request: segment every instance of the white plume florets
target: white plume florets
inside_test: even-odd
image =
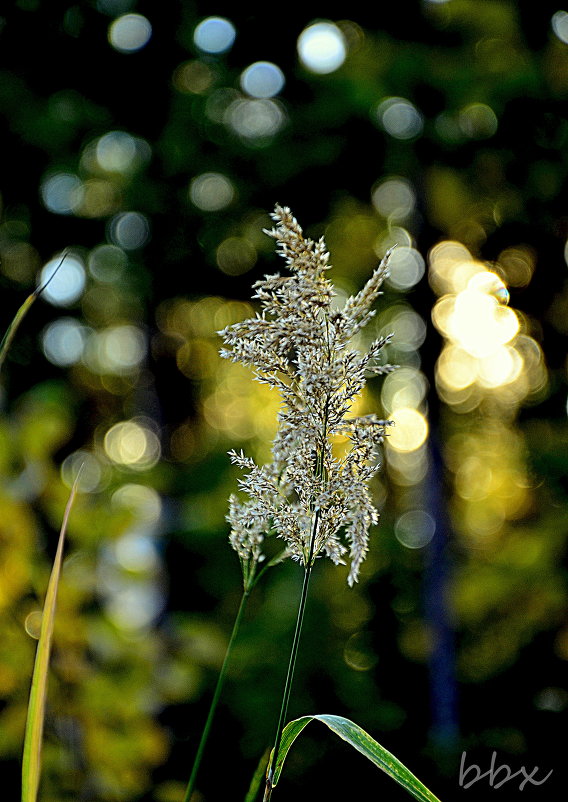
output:
[[[271,275],[253,285],[263,311],[255,317],[230,326],[220,332],[226,346],[220,353],[224,357],[253,367],[256,379],[279,390],[283,404],[278,416],[279,428],[272,447],[272,462],[261,467],[242,453],[230,452],[231,460],[246,472],[239,487],[248,497],[244,502],[232,496],[228,518],[232,528],[230,542],[241,560],[246,585],[262,558],[263,536],[271,531],[284,540],[291,556],[310,566],[318,555],[325,555],[339,565],[349,549],[351,564],[347,582],[353,586],[368,549],[369,527],[378,522],[378,512],[373,505],[368,484],[378,468],[377,449],[390,422],[371,415],[347,418],[353,402],[365,386],[367,373],[385,374],[396,366],[375,363],[390,336],[373,341],[365,355],[348,347],[351,339],[375,314],[372,308],[387,274],[388,253],[361,291],[337,310],[332,307],[333,285],[326,277],[329,256],[323,238],[316,242],[306,238],[289,209],[277,205],[272,217],[277,227],[265,232],[274,238],[290,272],[290,276]],[[331,440],[337,435],[344,435],[350,442],[346,453],[340,458],[334,456]],[[343,533],[349,548],[341,541]]]

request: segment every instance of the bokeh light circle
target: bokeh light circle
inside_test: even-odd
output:
[[[86,281],[85,269],[78,257],[68,255],[62,262],[61,255],[49,261],[43,268],[41,272],[40,283],[43,284],[51,278],[50,282],[43,291],[41,297],[55,306],[71,306],[80,298],[84,290]]]
[[[373,205],[382,216],[396,222],[403,221],[413,212],[416,200],[416,195],[412,186],[408,180],[396,177],[392,177],[382,181],[373,187],[371,196]]]
[[[433,517],[427,512],[419,509],[406,511],[396,520],[394,528],[396,538],[401,544],[410,549],[417,549],[422,548],[428,544],[433,538],[436,528],[436,524]]]
[[[564,43],[568,44],[568,13],[564,10],[559,10],[554,13],[551,19],[551,23],[552,29],[556,36]]]
[[[46,177],[42,182],[40,188],[40,193],[43,204],[49,211],[59,214],[70,214],[76,211],[79,207],[83,199],[83,186],[81,181],[76,175],[71,173],[61,172]]]
[[[101,375],[107,374],[128,376],[136,372],[146,355],[147,345],[145,334],[137,327],[128,324],[109,327],[97,332],[92,332],[86,344],[83,360],[89,369]]]
[[[386,375],[381,392],[381,400],[385,409],[390,415],[393,410],[406,407],[417,408],[422,402],[427,394],[428,386],[427,380],[423,373],[413,367],[401,367],[387,376]],[[389,440],[393,430],[389,428]]]
[[[137,152],[136,141],[130,134],[122,131],[111,131],[101,137],[97,141],[95,150],[97,162],[102,169],[109,172],[127,172],[131,166],[136,157]]]
[[[103,283],[112,284],[120,278],[128,262],[128,258],[125,252],[117,246],[104,244],[96,247],[90,252],[88,259],[88,265],[89,271],[94,278]]]
[[[210,17],[201,21],[194,30],[194,44],[201,50],[208,53],[217,54],[223,53],[230,49],[234,42],[236,35],[236,31],[234,26],[228,19],[220,17]]]
[[[148,242],[150,232],[148,219],[143,214],[136,212],[125,212],[114,216],[110,222],[109,227],[110,238],[115,245],[126,250],[135,250],[140,248]]]
[[[84,450],[79,450],[66,457],[61,466],[61,474],[63,482],[67,487],[71,488],[78,477],[78,487],[79,491],[87,493],[93,492],[100,488],[103,477],[103,471],[101,463],[94,454]]]
[[[42,610],[32,610],[26,617],[24,623],[24,628],[27,634],[35,640],[39,640],[43,616]]]
[[[56,320],[47,326],[42,335],[42,345],[45,356],[51,363],[59,367],[68,367],[79,362],[82,356],[85,344],[85,328],[74,318],[64,317]]]
[[[216,258],[217,264],[221,271],[226,274],[232,276],[242,275],[252,268],[256,262],[257,258],[257,253],[255,248],[248,240],[237,237],[229,237],[218,245],[216,253]]]
[[[177,90],[184,93],[203,94],[207,92],[213,85],[216,75],[211,66],[198,59],[182,63],[175,70],[172,78],[173,84]]]
[[[400,452],[411,452],[420,448],[426,440],[428,435],[428,424],[426,419],[422,413],[414,408],[407,407],[395,410],[390,416],[395,425],[389,429],[389,435],[386,441],[389,447]]]
[[[204,211],[218,211],[225,208],[230,205],[234,198],[235,192],[232,182],[223,174],[212,172],[208,172],[195,177],[190,183],[189,194],[190,199],[195,206]]]
[[[416,249],[406,246],[402,246],[395,249],[391,255],[389,262],[390,275],[387,280],[389,285],[394,288],[403,291],[408,290],[415,286],[423,277],[425,270],[425,262],[422,256]]]
[[[243,91],[252,97],[257,98],[269,98],[278,94],[283,88],[285,81],[284,75],[281,69],[276,65],[270,62],[264,61],[260,61],[252,64],[243,71],[240,81]]]
[[[312,72],[319,74],[328,74],[335,71],[344,63],[347,53],[347,47],[344,35],[336,25],[330,22],[317,22],[307,27],[300,35],[298,39],[297,47],[300,60],[305,67]]]
[[[423,117],[419,110],[406,98],[398,97],[389,97],[382,101],[378,106],[376,112],[378,120],[386,132],[396,139],[405,140],[409,140],[417,137],[422,133],[423,127]]]
[[[118,465],[135,470],[147,470],[157,463],[160,457],[161,449],[159,439],[153,431],[138,420],[128,420],[117,423],[108,430],[104,438],[104,448],[110,460]]]
[[[423,345],[427,332],[427,328],[425,320],[409,306],[400,306],[396,305],[393,309],[394,315],[388,320],[388,326],[383,327],[385,334],[393,332],[397,351],[414,352]],[[399,373],[401,369],[390,375],[395,375]],[[385,381],[390,378],[386,377]]]
[[[108,38],[110,43],[115,50],[124,53],[131,53],[139,51],[147,44],[151,37],[152,33],[152,26],[148,19],[141,14],[129,13],[121,16],[116,19],[110,24],[108,32]]]
[[[128,483],[119,487],[113,494],[111,501],[112,505],[127,510],[138,520],[146,524],[155,524],[158,520],[161,514],[162,503],[159,495],[155,489],[151,487],[134,483]]]
[[[149,535],[134,531],[124,534],[113,543],[116,562],[125,570],[132,573],[147,573],[152,572],[159,566],[159,556],[153,538]]]
[[[373,668],[378,662],[378,657],[374,648],[372,634],[368,632],[357,632],[350,636],[344,648],[344,660],[351,668],[357,671],[367,671]]]
[[[488,105],[480,103],[473,103],[463,108],[459,113],[458,122],[461,131],[467,136],[474,139],[481,139],[488,138],[494,135],[498,127],[498,120],[496,114]]]
[[[225,120],[235,132],[248,141],[261,140],[271,137],[281,128],[285,120],[285,116],[280,104],[268,98],[261,99],[237,99],[228,108],[225,115]]]
[[[165,605],[165,599],[162,591],[151,582],[139,582],[127,585],[109,596],[105,603],[105,611],[114,625],[127,632],[134,632],[148,628],[160,613]]]

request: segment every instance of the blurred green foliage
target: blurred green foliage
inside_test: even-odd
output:
[[[275,201],[290,205],[310,236],[326,235],[339,291],[356,290],[393,241],[408,258],[381,301],[376,331],[396,330],[391,359],[407,369],[404,387],[375,385],[361,404],[394,413],[403,402],[426,421],[437,460],[422,446],[388,452],[374,491],[383,511],[359,589],[347,589],[344,570],[317,565],[290,715],[326,712],[347,715],[375,736],[443,798],[455,796],[459,751],[500,749],[520,765],[559,766],[558,722],[566,708],[565,669],[567,655],[565,546],[567,506],[566,321],[568,23],[556,4],[487,0],[408,0],[377,9],[355,2],[333,21],[326,47],[341,55],[327,72],[297,53],[298,37],[323,13],[317,4],[277,11],[264,5],[188,2],[18,0],[0,11],[0,141],[2,154],[0,245],[1,331],[5,330],[45,266],[67,247],[74,266],[28,314],[4,366],[0,396],[0,745],[6,785],[16,784],[38,617],[69,486],[80,462],[85,462],[83,485],[70,522],[68,553],[60,589],[46,736],[44,800],[180,800],[241,591],[238,565],[226,542],[226,499],[238,479],[224,452],[240,446],[262,460],[274,428],[278,401],[243,370],[217,359],[217,330],[250,314],[250,284],[278,268],[263,230]],[[201,780],[203,799],[243,793],[272,733],[301,577],[293,564],[273,570],[252,598]],[[508,289],[519,333],[503,346],[519,370],[514,381],[472,356],[440,313],[432,326],[431,308],[460,294],[459,266],[475,275],[491,270]],[[302,749],[291,755],[278,793],[304,799],[321,792],[321,765],[332,766],[331,798],[373,785],[397,800],[397,790],[339,747],[308,733]],[[245,68],[265,59],[279,67],[286,82],[274,96],[253,96],[242,87]],[[231,21],[236,38],[222,53],[196,45],[196,27],[213,14]],[[435,539],[409,548],[405,514],[419,510],[437,525]],[[441,280],[431,249],[454,241],[465,250]],[[456,390],[456,377],[466,364],[478,377]],[[151,37],[144,43],[143,19],[151,23]]]

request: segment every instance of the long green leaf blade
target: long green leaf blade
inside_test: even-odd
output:
[[[72,488],[66,507],[59,536],[57,549],[47,589],[32,679],[28,708],[24,744],[22,771],[22,802],[36,802],[41,769],[41,755],[48,673],[55,614],[57,593],[62,562],[64,542],[69,516],[76,495],[80,474],[79,470]]]
[[[340,716],[323,714],[303,717],[290,722],[284,729],[275,769],[273,785],[277,784],[287,753],[296,739],[311,720],[317,720],[327,725],[333,732],[346,741],[397,782],[410,794],[421,802],[441,802],[438,798],[432,793],[393,755],[376,741],[366,732],[352,721]]]

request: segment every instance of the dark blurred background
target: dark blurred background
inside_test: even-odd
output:
[[[238,448],[267,460],[279,402],[243,368],[218,359],[218,329],[252,314],[251,283],[281,268],[263,231],[275,202],[289,205],[310,237],[326,236],[340,299],[357,290],[393,243],[392,274],[367,337],[394,331],[388,358],[402,367],[385,380],[373,379],[356,410],[375,410],[397,421],[373,489],[382,514],[359,586],[348,589],[345,569],[316,564],[289,716],[321,712],[347,715],[395,753],[442,799],[517,799],[520,777],[492,791],[486,778],[465,791],[459,787],[460,756],[488,771],[493,751],[498,764],[555,772],[542,787],[525,786],[524,796],[556,800],[563,780],[568,632],[566,617],[568,240],[568,13],[547,0],[430,0],[336,7],[307,2],[298,7],[234,3],[23,0],[3,4],[0,14],[0,271],[2,332],[27,295],[69,249],[59,273],[23,323],[4,368],[0,390],[0,746],[5,787],[17,789],[27,698],[40,610],[65,501],[79,464],[85,465],[71,526],[59,602],[46,731],[42,802],[180,801],[241,594],[238,561],[227,542],[227,498],[238,483],[225,451]],[[286,563],[271,570],[253,594],[201,775],[197,800],[242,799],[258,761],[273,736],[301,580],[299,566]],[[395,784],[318,724],[311,724],[290,754],[277,798],[407,798]]]

